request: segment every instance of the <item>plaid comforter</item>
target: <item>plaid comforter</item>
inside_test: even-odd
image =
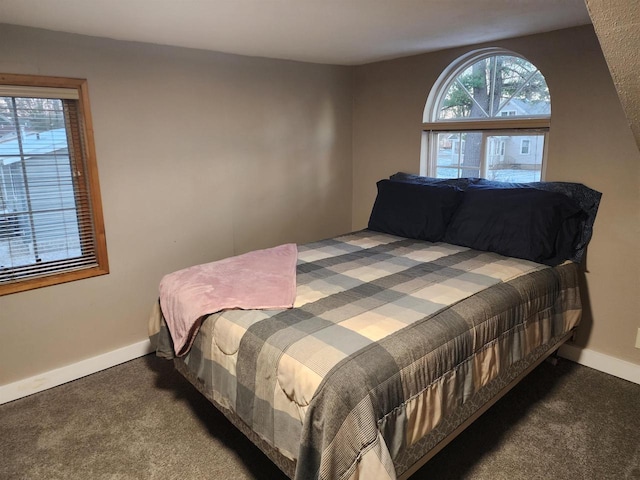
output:
[[[555,268],[453,245],[412,240],[367,230],[299,247],[296,301],[293,310],[228,310],[208,317],[183,363],[217,405],[232,412],[262,440],[296,464],[295,479],[393,479],[404,471],[393,464],[441,422],[500,374],[538,347],[572,329],[581,317],[576,264],[566,264]],[[160,356],[172,356],[161,314],[157,307],[149,325]]]

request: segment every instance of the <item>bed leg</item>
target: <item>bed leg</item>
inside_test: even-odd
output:
[[[570,333],[570,335],[562,342],[558,348],[545,359],[545,361],[553,365],[553,366],[557,366],[560,361],[561,357],[560,358],[559,352],[560,348],[565,341],[572,342],[575,340],[577,334],[577,330],[575,327]]]
[[[559,362],[560,358],[558,354],[558,350],[557,350],[547,357],[545,361],[548,363],[556,367]]]

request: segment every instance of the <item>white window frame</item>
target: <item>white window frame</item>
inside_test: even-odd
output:
[[[546,156],[548,132],[546,129],[532,129],[515,131],[502,129],[500,130],[474,130],[483,134],[480,148],[483,153],[480,166],[480,176],[485,179],[488,175],[489,166],[487,162],[488,154],[488,147],[487,138],[491,136],[501,136],[542,135],[544,138],[544,144],[543,161],[541,167],[541,179],[544,179],[546,174],[546,163],[544,159]],[[423,156],[426,157],[426,171],[420,174],[432,177],[436,177],[437,167],[437,151],[438,147],[437,134],[447,133],[451,134],[464,133],[464,131],[437,131],[433,132],[423,132],[423,150],[426,150]],[[450,167],[461,170],[461,167]],[[460,142],[464,144],[464,140]]]
[[[506,116],[500,116],[487,118],[459,119],[438,119],[438,108],[450,82],[475,63],[487,58],[500,55],[518,57],[527,60],[523,56],[505,49],[492,47],[469,52],[450,64],[441,74],[436,81],[430,92],[423,111],[422,136],[420,163],[420,174],[433,177],[437,175],[436,168],[435,139],[438,133],[447,132],[456,133],[476,131],[488,132],[493,131],[509,131],[510,135],[526,134],[526,132],[544,133],[544,144],[541,173],[541,180],[545,179],[548,132],[550,124],[550,115]],[[481,149],[486,158],[486,148],[483,135],[483,142]],[[485,166],[481,175],[487,174]]]

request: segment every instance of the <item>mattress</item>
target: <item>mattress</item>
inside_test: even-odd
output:
[[[283,310],[228,310],[211,315],[203,322],[188,354],[176,360],[178,369],[293,479],[394,479],[408,471],[416,461],[495,393],[578,324],[581,312],[577,265],[570,262],[554,267],[444,243],[430,243],[366,230],[298,247],[297,292],[294,308]],[[174,356],[160,309],[156,308],[150,320],[150,332],[159,356]]]

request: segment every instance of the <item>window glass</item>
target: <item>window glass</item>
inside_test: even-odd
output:
[[[487,171],[483,177],[496,181],[515,182],[529,182],[540,181],[544,149],[544,134],[534,133],[529,133],[525,135],[514,135],[507,132],[501,132],[495,135],[487,134],[486,139],[488,146],[488,150],[486,158]],[[522,157],[522,149],[525,144],[532,146],[532,154]],[[501,145],[497,150],[492,151],[493,145]]]
[[[2,212],[5,216],[4,234],[0,234],[0,266],[4,268],[21,266],[42,262],[57,260],[80,255],[80,241],[67,137],[61,100],[2,97],[0,101],[3,110],[9,111],[16,120],[11,131],[6,131],[0,144],[2,160],[0,176],[0,193],[2,200]]]
[[[466,119],[477,119],[507,116],[533,116],[550,114],[550,98],[547,84],[538,69],[525,59],[515,56],[495,55],[478,61],[467,67],[448,82],[444,87],[444,93],[437,107],[437,120]]]
[[[508,131],[488,131],[486,132],[439,132],[434,135],[435,164],[433,169],[436,177],[441,178],[481,177],[496,181],[515,182],[525,182],[540,181],[544,148],[544,134],[529,132],[514,134]],[[529,145],[529,154],[522,156],[523,145]]]

